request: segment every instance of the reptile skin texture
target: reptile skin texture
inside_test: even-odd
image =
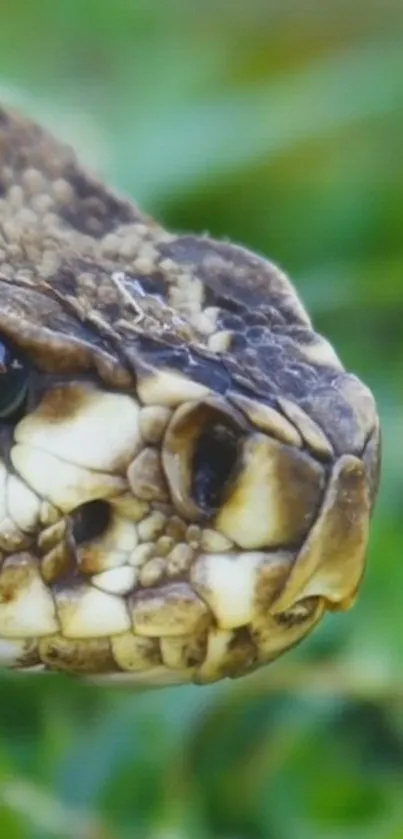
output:
[[[303,639],[330,610],[345,610],[354,603],[364,573],[369,527],[379,479],[380,433],[375,401],[369,389],[344,367],[329,342],[317,333],[291,282],[277,266],[239,246],[201,236],[172,234],[82,168],[72,151],[22,115],[0,109],[0,665],[34,672],[52,670],[148,685],[209,682],[242,675],[266,664]]]

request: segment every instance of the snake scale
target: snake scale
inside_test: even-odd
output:
[[[73,151],[26,118],[5,107],[0,113],[0,665],[26,671],[57,671],[155,685],[210,682],[243,675],[273,660],[304,638],[329,610],[347,610],[355,601],[364,571],[370,520],[379,481],[380,433],[375,401],[367,387],[344,369],[331,344],[316,332],[293,286],[277,266],[237,245],[203,236],[171,234],[82,168]]]

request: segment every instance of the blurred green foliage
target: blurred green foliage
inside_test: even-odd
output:
[[[171,227],[229,237],[270,256],[288,269],[312,313],[317,327],[335,343],[346,365],[364,377],[378,397],[384,427],[384,467],[382,489],[373,528],[369,567],[359,604],[349,615],[329,617],[312,638],[281,661],[247,679],[210,688],[180,688],[148,693],[118,692],[56,677],[0,676],[0,833],[9,839],[120,839],[133,836],[157,839],[401,839],[403,832],[403,529],[401,514],[403,491],[403,165],[403,8],[399,0],[273,0],[142,0],[0,0],[0,99],[17,104],[79,147],[82,156]]]

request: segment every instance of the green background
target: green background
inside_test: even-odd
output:
[[[403,835],[403,462],[401,439],[403,427],[403,5],[392,0],[259,0],[201,0],[197,2],[108,0],[0,0],[0,99],[18,105],[75,144],[87,161],[171,227],[230,237],[272,257],[290,271],[317,325],[335,344],[346,365],[361,375],[377,394],[384,428],[384,464],[382,488],[373,528],[368,571],[358,605],[350,614],[327,618],[313,637],[281,661],[245,680],[203,688],[184,688],[142,693],[88,687],[65,678],[0,675],[0,834],[8,839],[63,837],[75,839],[338,839],[400,839]]]

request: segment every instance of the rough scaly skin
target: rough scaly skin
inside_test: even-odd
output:
[[[364,569],[369,523],[377,488],[379,467],[379,426],[373,396],[357,378],[346,373],[331,346],[314,329],[292,285],[276,266],[239,247],[200,236],[171,235],[125,199],[114,194],[82,169],[72,152],[25,118],[0,108],[0,336],[31,364],[25,410],[13,422],[0,420],[0,661],[8,667],[55,670],[158,684],[211,681],[243,674],[273,659],[303,638],[328,609],[347,609],[354,601]],[[218,467],[218,493],[205,496],[212,472],[225,457],[232,468]]]

